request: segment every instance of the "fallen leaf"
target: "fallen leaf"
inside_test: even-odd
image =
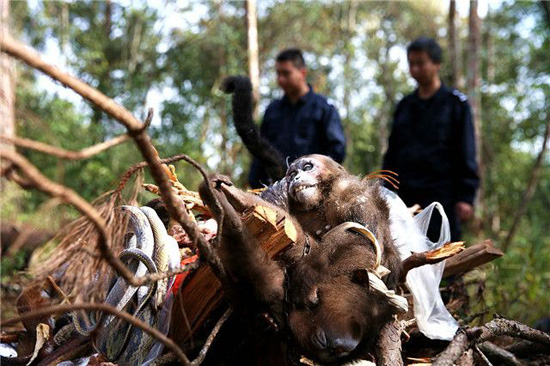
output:
[[[36,341],[34,351],[32,356],[30,360],[27,364],[27,366],[31,364],[36,358],[37,357],[40,350],[43,346],[45,342],[49,339],[50,328],[49,325],[43,323],[39,323],[36,328]]]

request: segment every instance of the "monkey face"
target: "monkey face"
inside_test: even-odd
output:
[[[286,178],[288,185],[288,196],[290,200],[295,202],[302,210],[307,211],[311,210],[319,206],[324,195],[323,188],[330,185],[329,183],[333,175],[333,170],[329,169],[333,165],[340,166],[329,157],[318,155],[307,155],[296,160],[290,165],[287,171]]]
[[[288,322],[294,338],[308,357],[327,364],[338,363],[352,359],[369,347],[375,339],[377,331],[386,319],[384,312],[380,306],[379,301],[364,287],[346,275],[342,275],[321,281],[316,292],[317,299],[305,307],[294,307],[289,313]]]

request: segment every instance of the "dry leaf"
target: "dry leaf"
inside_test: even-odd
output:
[[[37,357],[40,350],[43,346],[44,344],[49,338],[50,327],[46,324],[42,323],[39,323],[36,327],[36,341],[34,351],[32,356],[30,360],[27,364],[27,366],[31,364],[36,358]]]

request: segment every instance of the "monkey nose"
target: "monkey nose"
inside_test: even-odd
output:
[[[354,350],[358,345],[360,340],[350,336],[336,337],[332,337],[323,330],[319,329],[313,334],[312,341],[314,346],[320,350],[326,350],[337,357],[342,357],[346,356]]]
[[[326,348],[327,348],[327,338],[325,333],[322,329],[318,329],[314,334],[312,338],[312,343],[313,343],[315,347],[322,350]]]
[[[342,357],[346,356],[354,350],[359,345],[359,340],[353,338],[349,338],[345,337],[346,338],[340,338],[332,339],[331,344],[331,349],[332,353],[338,357]]]

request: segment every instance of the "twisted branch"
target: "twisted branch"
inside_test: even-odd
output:
[[[41,71],[47,75],[60,82],[65,86],[70,88],[87,100],[94,104],[115,119],[123,124],[131,131],[137,132],[142,128],[142,124],[128,111],[113,100],[94,88],[51,65],[41,59],[35,51],[14,40],[14,39],[6,35],[0,39],[0,50],[17,59],[21,60],[30,66]]]
[[[460,330],[445,350],[439,354],[432,364],[432,366],[452,366],[460,357],[465,351],[476,345],[487,341],[497,336],[506,335],[527,340],[545,345],[550,347],[550,334],[545,333],[531,328],[516,321],[506,319],[498,317],[483,326]]]
[[[102,93],[78,79],[43,61],[35,52],[8,36],[0,39],[0,50],[24,62],[30,66],[39,70],[70,88],[124,125],[148,164],[153,178],[159,188],[161,197],[165,204],[168,212],[182,227],[199,250],[201,255],[211,267],[214,273],[222,283],[228,283],[227,276],[219,258],[212,250],[210,246],[202,236],[196,224],[190,220],[181,202],[172,189],[159,157],[151,142],[146,130],[152,118],[152,110],[150,109],[145,123],[141,124],[130,112]],[[112,253],[104,252],[111,255],[107,262],[113,263],[118,274],[126,273],[122,276],[133,284],[128,276],[129,272],[118,260],[118,264],[114,264]],[[102,239],[100,245],[103,254],[105,247],[105,227],[102,220],[103,226],[99,227]],[[93,217],[98,217],[97,213]]]
[[[92,222],[99,234],[98,246],[101,254],[110,265],[121,276],[134,286],[134,275],[113,253],[110,248],[110,241],[107,233],[105,221],[94,207],[75,192],[68,188],[54,182],[45,177],[37,168],[21,155],[13,151],[4,150],[0,150],[0,158],[8,160],[20,170],[25,175],[30,185],[31,184],[37,189],[54,197],[58,197],[64,202],[72,204],[79,212],[87,217]]]
[[[128,134],[124,134],[107,141],[85,148],[79,151],[71,151],[59,148],[40,142],[15,136],[0,135],[0,141],[4,141],[20,147],[26,148],[48,154],[62,159],[75,160],[85,159],[93,156],[112,147],[120,144],[131,138]]]

